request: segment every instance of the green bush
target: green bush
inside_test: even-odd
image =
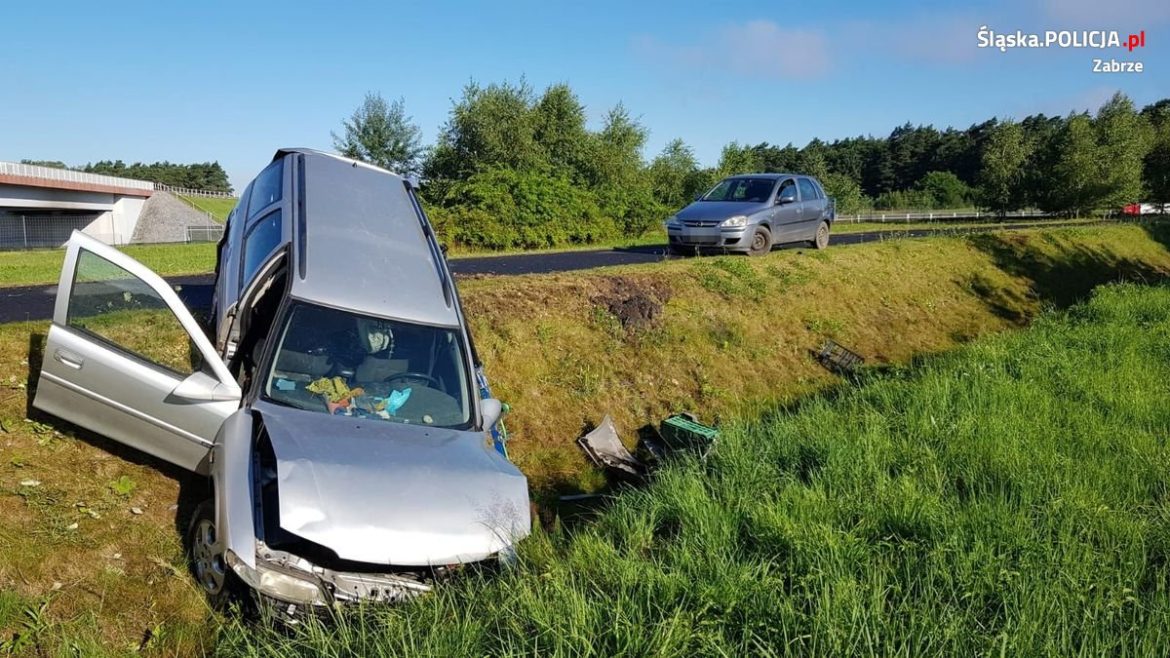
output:
[[[437,218],[436,229],[445,238],[470,247],[491,249],[556,247],[571,244],[582,244],[620,237],[621,233],[618,223],[603,214],[590,193],[565,178],[532,171],[493,168],[475,174],[452,185],[442,211],[432,213],[432,222]]]
[[[863,194],[859,185],[855,180],[843,174],[835,173],[829,173],[821,179],[827,195],[835,201],[837,214],[855,214],[866,210],[871,204],[870,200]]]
[[[876,210],[919,209],[928,209],[934,207],[934,201],[928,192],[921,190],[897,190],[881,194],[875,199],[874,206]]]

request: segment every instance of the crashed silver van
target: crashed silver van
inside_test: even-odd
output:
[[[461,564],[507,558],[531,529],[527,480],[508,460],[494,429],[502,406],[489,395],[448,267],[410,182],[390,172],[330,154],[302,149],[282,150],[242,195],[219,246],[214,305],[207,333],[166,282],[124,254],[77,232],[69,242],[34,402],[35,407],[210,478],[214,497],[196,509],[188,537],[195,577],[214,603],[223,603],[245,586],[289,614],[335,603],[362,600],[395,601],[424,591]]]

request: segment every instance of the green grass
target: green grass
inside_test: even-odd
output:
[[[230,197],[226,198],[177,195],[181,199],[198,209],[208,213],[217,221],[224,222],[231,211],[238,202],[238,198]]]
[[[1166,419],[1149,417],[1165,397],[1167,358],[1162,300],[1129,304],[1131,319],[1115,320],[1095,307],[1042,318],[1036,338],[992,338],[953,357],[929,358],[981,337],[1026,326],[1045,308],[1067,308],[1104,281],[1159,281],[1170,275],[1170,236],[1156,227],[1110,225],[880,243],[818,252],[785,250],[760,258],[702,258],[551,275],[470,278],[458,285],[495,393],[511,404],[509,453],[527,476],[543,517],[551,517],[555,493],[598,490],[605,484],[573,444],[583,424],[610,413],[627,440],[644,424],[688,408],[725,426],[724,444],[707,477],[682,466],[647,491],[624,494],[595,523],[578,520],[527,541],[521,571],[495,582],[460,581],[422,602],[343,622],[325,655],[379,654],[395,643],[414,643],[414,655],[628,653],[765,655],[785,636],[799,653],[847,654],[838,636],[854,628],[883,643],[874,653],[892,653],[890,642],[919,642],[904,654],[1039,654],[1019,630],[1033,621],[1027,590],[1065,558],[1105,564],[1101,578],[1128,578],[1136,568],[1158,569],[1165,551],[1145,526],[1123,525],[1135,545],[1117,547],[1116,536],[1091,555],[1075,540],[1115,514],[1162,513],[1165,488],[1135,463],[1159,458],[1149,436],[1166,433]],[[211,613],[185,569],[180,536],[201,493],[200,483],[132,450],[27,409],[48,321],[0,325],[0,643],[20,634],[31,655],[130,655],[202,655],[221,643],[220,654],[264,654],[262,643],[280,643],[275,654],[312,653],[327,640],[312,636],[240,638],[241,629]],[[1058,586],[1053,634],[1085,641],[1084,653],[1115,653],[1099,647],[1101,582],[1086,582],[1086,567],[1072,565]],[[865,355],[876,371],[859,391],[829,389],[840,381],[808,357],[826,334]],[[1008,541],[970,521],[992,513],[1015,533],[1025,506],[1047,524],[1043,494],[1075,505],[1078,516]],[[977,571],[1004,579],[1002,600],[928,580]],[[1087,509],[1068,483],[1074,467],[1101,481],[1103,508]],[[662,310],[648,325],[623,327],[621,300],[659,300]],[[1149,620],[1162,615],[1145,591],[1127,584],[1147,615],[1132,634],[1132,654],[1144,653]],[[1146,500],[1121,497],[1115,473],[1125,468]],[[1010,641],[986,650],[964,651],[998,632]],[[971,505],[1004,498],[1011,514]],[[1065,622],[1075,614],[1088,620],[1081,634]],[[961,606],[1001,610],[985,619]],[[1122,593],[1116,615],[1134,614]],[[939,613],[914,607],[933,596]],[[167,343],[159,332],[129,337]],[[1122,550],[1122,566],[1101,557]],[[1147,352],[1135,372],[1133,350]],[[751,634],[764,645],[743,649]],[[1084,365],[1088,350],[1102,363]]]
[[[410,605],[344,615],[335,626],[310,625],[287,634],[229,622],[218,637],[221,656],[547,655],[552,656],[672,655],[979,656],[1163,655],[1170,642],[1170,451],[1165,440],[1170,421],[1170,289],[1124,285],[1103,289],[1085,306],[1043,317],[1028,331],[984,340],[942,358],[862,376],[862,383],[726,428],[717,453],[707,463],[677,462],[645,489],[620,492],[592,522],[538,534],[523,545],[519,566],[495,579],[466,578]]]
[[[176,244],[134,245],[119,247],[122,251],[162,276],[209,273],[214,271],[216,248],[215,243],[180,243]],[[38,249],[34,250],[0,252],[0,287],[5,287],[41,284],[54,284],[58,282],[65,251],[61,249]]]
[[[1094,219],[1071,220],[1066,218],[1047,219],[1043,218],[1025,218],[1013,220],[1006,220],[1002,222],[992,221],[968,221],[964,220],[954,221],[913,222],[907,223],[893,221],[887,222],[861,222],[857,223],[841,222],[835,223],[831,231],[835,234],[881,231],[886,232],[896,232],[912,230],[935,229],[974,228],[993,228],[998,224],[1025,224],[1043,226],[1047,224],[1064,225],[1095,222],[1100,220]]]

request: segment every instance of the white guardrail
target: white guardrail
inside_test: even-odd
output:
[[[835,221],[839,223],[902,223],[961,220],[997,220],[1047,217],[1048,213],[1038,210],[1016,211],[1003,214],[974,210],[960,211],[896,212],[873,213],[848,215],[838,214]]]
[[[234,198],[235,195],[223,192],[202,190],[172,186],[160,183],[155,183],[153,188],[157,191],[163,191],[178,195],[217,198]]]
[[[5,175],[56,181],[156,191],[164,191],[180,195],[219,198],[230,198],[234,195],[222,192],[179,187],[148,181],[42,166],[0,161],[0,175]]]
[[[0,174],[57,181],[108,186],[134,189],[151,190],[155,189],[155,184],[149,181],[144,181],[56,168],[7,162],[0,162]]]

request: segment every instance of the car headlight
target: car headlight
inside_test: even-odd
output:
[[[726,219],[719,225],[724,228],[737,228],[746,226],[747,218],[744,214]]]
[[[225,561],[246,584],[263,594],[283,601],[307,605],[328,603],[319,585],[315,580],[301,576],[291,569],[286,569],[274,564],[257,559],[257,568],[251,568],[229,549],[225,553]]]

